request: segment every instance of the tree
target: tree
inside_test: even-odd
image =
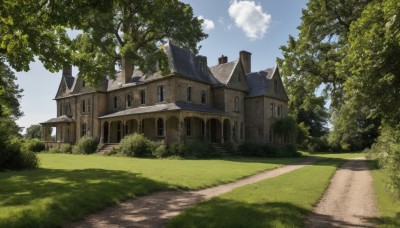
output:
[[[38,124],[36,125],[32,125],[26,129],[26,132],[25,137],[28,139],[35,139],[33,138],[41,139],[42,135],[42,128],[44,128],[40,125]],[[45,131],[45,136],[51,136],[52,130],[52,128],[45,128],[46,132]]]
[[[38,56],[48,70],[57,72],[65,63],[71,63],[79,68],[80,76],[92,84],[107,76],[114,77],[116,63],[120,63],[123,69],[132,70],[135,66],[145,71],[151,69],[157,61],[161,62],[162,69],[165,73],[167,63],[165,53],[158,47],[170,40],[180,46],[187,47],[193,51],[197,51],[197,43],[208,36],[201,31],[201,20],[193,16],[192,8],[188,5],[175,0],[157,0],[149,1],[145,0],[129,1],[125,0],[107,1],[82,0],[60,1],[51,0],[31,1],[21,1],[5,0],[0,3],[1,18],[6,22],[0,26],[0,34],[2,41],[0,48],[0,53],[4,53],[13,68],[17,70],[28,70],[34,55]],[[70,38],[66,32],[67,28],[82,31],[75,39]]]
[[[338,114],[342,106],[347,102],[344,87],[349,75],[342,73],[340,66],[342,60],[347,54],[348,39],[352,23],[360,17],[364,9],[371,0],[335,0],[331,1],[321,0],[310,0],[306,8],[302,13],[302,24],[297,28],[301,31],[298,38],[290,36],[287,45],[281,47],[284,58],[278,60],[285,83],[291,97],[295,101],[290,101],[290,105],[291,111],[298,123],[304,122],[306,128],[310,129],[310,135],[314,137],[319,137],[327,132],[326,124],[329,117],[328,113],[323,106],[330,99],[330,112]],[[321,89],[322,91],[321,96],[317,95]],[[341,134],[345,132],[336,132]]]

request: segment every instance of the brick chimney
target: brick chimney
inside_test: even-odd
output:
[[[133,72],[133,64],[129,61],[124,58],[122,58],[121,63],[122,73],[121,71],[122,82],[126,83],[125,84],[130,82]]]
[[[72,76],[72,65],[68,64],[64,64],[62,71],[62,75],[65,76]]]
[[[223,64],[228,62],[228,57],[223,55],[219,58],[218,59],[218,64]]]
[[[243,50],[241,51],[240,52],[240,59],[242,63],[245,73],[246,74],[252,73],[251,72],[251,55],[253,55],[249,52]]]

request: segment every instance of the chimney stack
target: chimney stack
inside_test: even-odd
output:
[[[64,64],[62,71],[62,75],[65,76],[72,76],[72,65],[70,64]]]
[[[219,58],[218,59],[218,64],[223,64],[228,62],[228,57],[223,55]]]
[[[121,61],[122,75],[121,74],[123,81],[121,81],[125,83],[125,84],[130,82],[133,72],[133,64],[128,60],[124,58],[123,57]]]
[[[247,74],[251,73],[251,55],[253,55],[249,52],[243,50],[241,51],[240,52],[240,59],[242,63],[244,70],[245,74]]]

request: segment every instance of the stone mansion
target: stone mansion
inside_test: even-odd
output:
[[[217,66],[209,67],[205,56],[196,55],[185,49],[169,44],[165,48],[169,63],[170,74],[162,76],[160,72],[144,73],[138,70],[123,70],[117,74],[115,79],[107,79],[97,88],[89,88],[79,76],[73,77],[71,67],[64,67],[60,84],[55,98],[57,105],[57,116],[41,124],[45,127],[56,127],[56,142],[61,143],[74,143],[83,136],[90,136],[98,139],[103,143],[118,143],[126,135],[138,132],[153,140],[162,141],[167,144],[178,143],[193,139],[203,139],[207,141],[222,144],[229,142],[236,144],[249,143],[271,143],[282,144],[291,143],[291,137],[283,136],[274,136],[272,124],[276,118],[286,117],[288,113],[288,97],[286,93],[277,67],[271,68],[257,72],[251,72],[251,53],[244,51],[239,52],[239,59],[229,62],[226,56],[219,57]]]

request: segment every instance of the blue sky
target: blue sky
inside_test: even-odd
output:
[[[201,16],[204,20],[203,28],[209,35],[207,39],[201,43],[202,47],[199,54],[207,56],[209,66],[217,65],[217,58],[223,55],[228,56],[228,61],[232,61],[238,59],[239,51],[244,50],[248,51],[252,53],[252,71],[257,71],[275,66],[277,58],[282,56],[279,47],[286,44],[289,35],[297,36],[298,32],[297,27],[300,24],[301,10],[306,7],[307,0],[269,0],[255,1],[249,0],[245,1],[227,0],[181,0],[191,5],[196,16]],[[30,72],[16,72],[17,82],[24,91],[21,101],[21,108],[25,115],[16,122],[22,127],[28,127],[33,124],[38,124],[56,116],[56,103],[51,99],[54,99],[61,77],[61,73],[52,73],[46,70],[41,63],[38,61],[30,64]],[[74,76],[78,73],[78,69],[74,68],[73,72]]]

